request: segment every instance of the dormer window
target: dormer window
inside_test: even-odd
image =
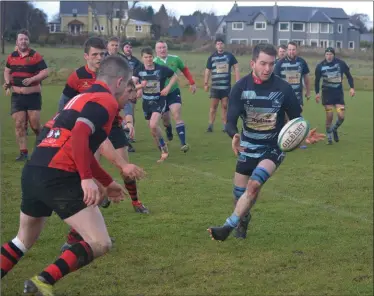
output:
[[[73,17],[77,17],[77,14],[78,10],[76,9],[72,9],[72,11]]]

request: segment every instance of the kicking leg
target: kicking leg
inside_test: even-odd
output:
[[[209,125],[207,131],[208,132],[213,132],[213,126],[215,121],[217,110],[219,103],[220,100],[215,98],[211,98],[210,108],[209,113]]]
[[[325,105],[326,117],[326,133],[328,141],[328,144],[331,145],[332,143],[332,127],[331,127],[333,119],[333,105]]]
[[[180,140],[181,146],[181,151],[185,152],[185,153],[189,150],[189,146],[186,142],[186,132],[185,125],[182,119],[181,118],[181,104],[179,103],[175,103],[171,105],[170,104],[170,108],[174,121],[175,119],[176,125],[176,129]]]
[[[334,139],[335,142],[339,142],[338,128],[341,126],[344,121],[345,117],[345,106],[343,105],[334,105],[336,106],[337,116],[338,117],[336,122],[332,128],[333,135]]]

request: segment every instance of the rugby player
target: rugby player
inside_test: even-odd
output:
[[[287,51],[287,46],[284,44],[280,44],[282,45],[278,46],[278,53],[275,63],[277,63],[277,62],[285,57],[286,57]]]
[[[177,82],[177,76],[170,68],[154,63],[153,59],[154,57],[152,48],[147,47],[142,49],[141,56],[144,64],[135,69],[133,75],[134,82],[142,89],[142,98],[143,100],[142,105],[145,118],[147,121],[153,138],[157,146],[161,152],[161,158],[157,161],[160,163],[167,159],[168,155],[168,147],[162,135],[162,132],[159,126],[159,122],[163,113],[165,112],[167,104],[166,98],[174,84]],[[166,81],[169,77],[169,82],[165,87]]]
[[[226,132],[227,110],[228,98],[231,88],[231,69],[234,68],[236,81],[240,80],[240,73],[238,63],[233,54],[223,50],[225,45],[223,39],[216,38],[215,43],[216,51],[208,58],[204,76],[204,89],[207,93],[209,90],[209,78],[211,74],[211,87],[210,96],[211,100],[209,116],[209,125],[206,132],[213,132],[213,127],[219,103],[221,100],[221,115],[223,126],[223,132]]]
[[[69,102],[55,120],[53,127],[47,137],[36,147],[29,161],[24,167],[21,180],[22,188],[22,198],[19,231],[14,239],[2,245],[1,252],[1,273],[3,278],[34,244],[37,240],[45,224],[47,218],[54,212],[66,223],[77,230],[85,239],[73,245],[67,250],[52,264],[47,266],[41,273],[24,282],[24,293],[34,295],[53,295],[53,285],[66,275],[79,269],[92,262],[96,258],[105,254],[110,250],[112,245],[102,214],[97,206],[101,201],[104,193],[117,202],[124,198],[124,188],[115,182],[112,178],[98,163],[93,154],[108,136],[114,119],[119,109],[124,107],[126,97],[123,94],[131,77],[131,70],[127,62],[119,56],[110,56],[102,62],[98,71],[97,80],[87,92],[79,95]],[[142,177],[144,173],[140,168],[134,166],[132,177]],[[102,185],[105,192],[99,191]],[[94,179],[101,184],[97,185]]]
[[[326,113],[326,131],[328,142],[328,144],[332,145],[332,136],[335,142],[339,142],[338,128],[341,126],[345,118],[345,107],[343,87],[342,83],[344,74],[346,75],[350,88],[349,92],[351,97],[355,96],[354,81],[347,64],[342,60],[335,57],[335,51],[331,46],[325,49],[325,59],[316,66],[315,73],[315,84],[316,102],[319,103],[321,98],[320,89],[320,80],[322,77],[322,105],[324,106]],[[333,110],[335,108],[338,116],[336,123],[332,127],[333,115]]]
[[[272,175],[283,160],[285,156],[276,143],[280,131],[284,125],[286,112],[290,119],[301,117],[301,107],[298,103],[294,92],[291,86],[273,73],[274,65],[277,52],[275,46],[268,44],[258,44],[253,49],[251,64],[252,72],[244,77],[235,84],[230,94],[228,112],[227,133],[232,139],[232,148],[237,158],[236,171],[234,177],[234,194],[235,210],[222,227],[212,227],[208,229],[212,239],[223,241],[228,237],[232,230],[236,229],[235,237],[245,239],[249,222],[251,218],[250,210],[257,200],[260,190],[264,184]],[[307,142],[315,143],[324,138],[324,134],[318,134],[314,128],[307,137]],[[243,129],[240,136],[237,126],[237,121],[240,116],[243,121]],[[258,119],[254,122],[253,118]]]
[[[189,150],[189,146],[186,142],[186,133],[185,126],[184,122],[181,117],[181,103],[182,105],[181,92],[178,83],[171,87],[170,93],[166,96],[167,105],[166,110],[162,117],[164,126],[166,129],[166,134],[169,141],[173,140],[173,135],[171,122],[169,109],[171,112],[174,120],[176,124],[176,130],[180,140],[181,146],[181,151],[185,152],[185,153]],[[173,70],[176,74],[178,70],[182,72],[189,82],[190,86],[190,91],[195,95],[196,89],[196,85],[194,80],[187,66],[186,67],[180,57],[173,55],[168,54],[167,42],[162,41],[158,41],[155,46],[156,56],[154,60],[155,63],[166,66]],[[170,82],[167,80],[166,85]]]
[[[3,86],[7,95],[11,95],[11,115],[15,123],[15,133],[20,153],[16,160],[19,161],[24,161],[28,159],[27,135],[27,122],[28,120],[32,129],[37,138],[41,129],[40,118],[40,114],[42,106],[41,85],[41,81],[48,77],[48,68],[42,56],[30,47],[30,35],[27,30],[23,29],[17,33],[16,46],[15,50],[8,56],[4,72],[4,78],[5,82]]]

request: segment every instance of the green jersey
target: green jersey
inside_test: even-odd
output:
[[[156,63],[160,65],[169,67],[172,70],[177,74],[179,69],[180,72],[181,70],[182,72],[185,67],[185,66],[181,59],[178,56],[174,55],[168,55],[165,60],[159,57],[154,58],[154,63]],[[170,91],[171,92],[179,88],[179,87],[178,83],[175,83],[172,87]],[[165,86],[169,84],[170,79],[167,79]]]

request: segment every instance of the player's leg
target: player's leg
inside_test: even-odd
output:
[[[341,126],[345,119],[345,107],[344,100],[343,98],[338,101],[339,103],[340,104],[335,104],[337,115],[337,119],[335,123],[331,129],[333,134],[334,140],[335,142],[339,142],[338,128]]]
[[[157,112],[153,112],[149,121],[149,125],[152,136],[156,143],[157,141],[161,151],[161,157],[159,161],[157,162],[161,162],[167,159],[168,155],[168,148],[166,143],[162,135],[162,132],[159,126],[159,122],[161,118],[162,114],[162,111],[161,113]]]
[[[37,138],[40,133],[42,128],[42,127],[40,123],[40,110],[28,110],[27,113],[27,117],[29,118],[30,126]]]
[[[215,120],[218,107],[220,101],[217,97],[216,94],[217,93],[212,91],[211,94],[210,106],[209,115],[209,125],[207,129],[207,132],[213,132],[213,128]]]
[[[168,141],[172,141],[173,139],[173,135],[171,119],[169,106],[167,106],[167,108],[162,116],[163,126],[164,124],[165,130],[165,131]]]
[[[326,114],[326,118],[325,122],[327,139],[328,139],[328,144],[332,144],[332,128],[333,114],[334,116],[333,109],[334,105],[326,105],[324,106]]]
[[[185,152],[185,153],[189,150],[189,146],[186,142],[186,131],[184,122],[181,117],[182,100],[181,99],[180,90],[176,89],[174,92],[169,95],[170,96],[169,101],[169,107],[174,120],[176,124],[176,129],[180,140],[181,146],[181,151]]]
[[[223,97],[221,100],[221,118],[223,126],[222,131],[225,132],[226,132],[227,115],[228,101],[228,97]]]
[[[15,123],[15,130],[16,140],[18,144],[20,152],[19,156],[15,159],[18,161],[22,161],[27,160],[28,156],[27,142],[26,129],[25,130],[26,122],[27,110],[24,104],[24,99],[22,95],[16,93],[12,93],[11,100],[11,115]]]

